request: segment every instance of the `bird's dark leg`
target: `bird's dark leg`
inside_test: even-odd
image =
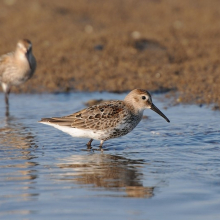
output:
[[[9,106],[7,105],[6,107],[5,116],[8,117],[9,115]]]
[[[5,85],[1,87],[3,87],[3,90],[5,94],[5,100],[6,106],[9,106],[9,98],[10,90],[10,86],[3,84]]]
[[[6,93],[5,91],[5,101],[6,107],[6,111],[5,115],[8,116],[9,116],[9,99],[10,89],[7,89]]]
[[[90,139],[90,140],[87,144],[87,149],[91,149],[92,147],[91,148],[91,144],[93,140],[94,139]]]
[[[9,106],[9,92],[6,92],[5,95],[5,102],[6,106]]]

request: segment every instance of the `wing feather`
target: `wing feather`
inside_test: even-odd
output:
[[[94,129],[101,130],[112,127],[119,123],[120,120],[126,112],[127,111],[126,107],[123,102],[124,101],[108,101],[110,102],[105,102],[82,110],[70,115],[61,117],[44,118],[39,122],[47,122],[55,124],[62,126],[66,126],[75,128],[84,129]]]
[[[4,81],[5,74],[7,74],[7,70],[10,65],[7,64],[10,64],[11,57],[14,55],[14,52],[10,52],[10,53],[5,54],[1,56],[0,57],[0,81]]]

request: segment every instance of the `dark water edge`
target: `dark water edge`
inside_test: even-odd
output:
[[[220,143],[219,111],[213,111],[205,106],[201,108],[195,105],[182,105],[170,107],[169,102],[163,95],[153,95],[154,104],[171,120],[170,124],[152,111],[144,111],[148,118],[142,120],[135,130],[126,136],[104,142],[104,152],[96,151],[100,142],[94,141],[94,151],[86,151],[87,139],[74,138],[51,127],[37,123],[40,118],[44,117],[68,115],[85,107],[84,103],[91,99],[123,99],[126,94],[94,93],[73,93],[75,94],[19,95],[11,94],[10,117],[6,118],[2,93],[0,97],[0,152],[0,219],[101,219],[186,219],[220,219],[220,213],[219,207],[220,201],[220,161],[219,157]]]

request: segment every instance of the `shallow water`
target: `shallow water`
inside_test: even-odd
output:
[[[9,118],[5,118],[5,111],[2,93],[0,96],[0,196],[0,219],[7,219],[136,219],[166,219],[170,220],[189,219],[197,220],[206,219],[220,219],[220,130],[219,123],[220,113],[211,110],[206,107],[201,108],[195,105],[178,106],[168,107],[167,111],[163,107],[169,106],[168,100],[164,100],[162,95],[153,95],[154,102],[172,122],[168,123],[154,112],[147,109],[144,114],[150,117],[143,119],[133,132],[121,138],[110,140],[104,143],[104,152],[97,151],[99,142],[93,141],[93,150],[87,152],[86,147],[87,139],[74,138],[56,129],[36,122],[42,117],[58,116],[67,115],[85,107],[84,103],[92,98],[117,99],[123,99],[126,94],[92,93],[77,93],[72,94],[16,95],[11,93],[10,98],[11,105]]]

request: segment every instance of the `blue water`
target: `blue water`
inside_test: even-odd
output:
[[[151,110],[144,111],[148,118],[141,121],[134,131],[123,137],[106,141],[103,146],[104,152],[97,151],[99,144],[98,140],[93,142],[93,150],[86,150],[87,139],[74,138],[52,127],[37,123],[42,117],[61,116],[70,114],[85,107],[84,103],[91,99],[123,99],[126,94],[92,93],[76,93],[72,94],[14,95],[10,94],[10,116],[5,118],[5,111],[3,94],[0,95],[0,219],[82,219],[101,220],[105,219],[182,220],[195,220],[220,219],[220,112],[211,110],[207,107],[199,107],[195,105],[188,105],[170,106],[169,101],[161,95],[153,95],[154,103],[172,122],[168,124],[164,119]]]

